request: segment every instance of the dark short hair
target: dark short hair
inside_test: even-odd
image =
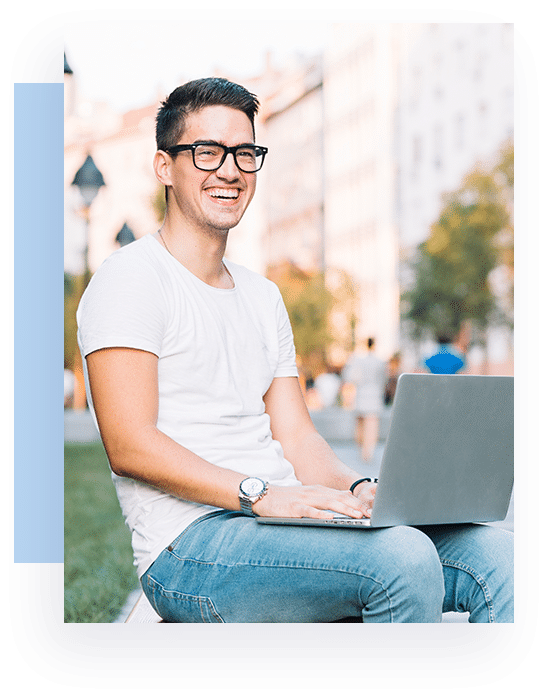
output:
[[[188,115],[208,106],[225,106],[240,110],[247,115],[251,123],[255,138],[254,120],[259,108],[259,103],[257,97],[245,88],[223,78],[211,77],[191,81],[175,89],[161,105],[156,118],[156,142],[158,150],[164,150],[177,144],[185,128],[185,120]]]

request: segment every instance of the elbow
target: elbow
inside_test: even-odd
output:
[[[118,477],[130,477],[129,472],[120,464],[114,459],[109,457],[109,463],[111,471]]]
[[[118,449],[110,448],[104,443],[111,471],[118,477],[131,477],[126,458],[124,457],[124,453],[119,451]]]
[[[132,466],[136,461],[132,447],[124,441],[117,439],[106,439],[103,437],[103,443],[107,456],[109,464],[111,470],[116,476],[129,478],[133,477]]]
[[[103,441],[111,470],[118,477],[141,479],[144,464],[150,463],[152,455],[158,451],[151,442],[151,434],[150,429],[142,429],[124,433],[111,433],[107,439],[103,434]],[[154,434],[157,429],[153,428]]]

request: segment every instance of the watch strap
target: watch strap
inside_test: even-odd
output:
[[[256,516],[252,510],[252,506],[254,502],[252,502],[241,495],[239,497],[241,511],[248,516]]]

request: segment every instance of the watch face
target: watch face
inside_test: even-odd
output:
[[[242,482],[241,488],[244,493],[249,496],[253,496],[258,494],[263,491],[264,487],[263,481],[257,478],[249,478]]]

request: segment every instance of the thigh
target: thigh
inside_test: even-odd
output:
[[[348,616],[361,617],[367,622],[437,622],[443,597],[443,579],[436,551],[429,538],[416,529],[404,527],[377,530],[325,529],[313,527],[259,525],[254,519],[235,512],[222,512],[191,525],[171,546],[163,552],[143,577],[143,589],[158,613],[169,622],[300,622],[329,622]],[[417,598],[422,580],[426,583],[427,613]],[[415,615],[425,612],[425,618]]]

